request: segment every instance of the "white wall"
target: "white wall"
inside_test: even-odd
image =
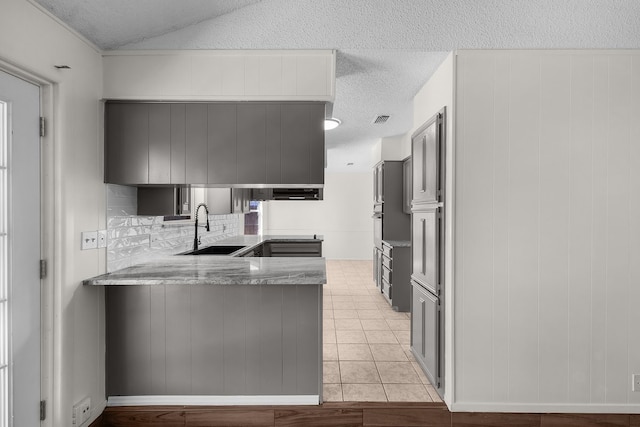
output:
[[[368,260],[372,259],[373,238],[372,205],[373,194],[371,173],[333,173],[325,171],[324,201],[270,201],[263,204],[263,234],[324,235],[323,256],[329,259],[345,259]]]
[[[405,134],[392,137],[381,138],[372,148],[372,166],[383,160],[402,160],[411,155],[410,134]]]
[[[104,350],[103,293],[100,288],[84,288],[80,281],[105,271],[105,250],[80,251],[80,231],[105,228],[105,195],[102,180],[102,153],[99,122],[102,81],[102,60],[97,50],[65,28],[26,0],[3,0],[0,16],[0,60],[6,63],[3,68],[15,68],[53,84],[45,87],[44,113],[50,124],[43,148],[45,169],[44,197],[48,215],[45,219],[44,254],[49,260],[50,274],[44,288],[43,301],[44,328],[46,335],[44,351],[50,362],[44,365],[43,396],[48,402],[49,413],[45,425],[70,426],[72,404],[85,397],[91,397],[95,417],[104,408]],[[68,65],[71,69],[58,71],[53,65]]]
[[[445,347],[444,376],[445,392],[444,399],[451,409],[454,394],[453,341],[454,286],[453,267],[453,214],[455,207],[453,193],[455,184],[453,175],[454,147],[453,121],[455,56],[450,53],[425,85],[414,98],[414,109],[413,129],[403,141],[404,145],[403,152],[411,153],[411,134],[442,109],[446,107],[445,139],[446,177],[445,200],[445,252],[444,293],[445,338]]]
[[[455,224],[455,410],[603,412],[640,412],[640,393],[631,392],[631,374],[640,372],[640,181],[640,51],[462,51],[457,57]]]

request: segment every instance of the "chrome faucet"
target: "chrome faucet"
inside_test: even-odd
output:
[[[209,213],[208,208],[206,204],[204,203],[200,203],[197,207],[195,211],[195,233],[193,250],[195,251],[198,250],[199,241],[198,234],[198,213],[200,208],[202,207],[205,209],[206,215],[206,231],[209,232],[210,230],[209,217],[208,219]]]

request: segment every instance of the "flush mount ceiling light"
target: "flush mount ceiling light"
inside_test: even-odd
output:
[[[324,124],[324,129],[327,130],[335,129],[337,127],[342,123],[339,119],[335,118],[331,117],[333,118],[329,118],[325,119]]]

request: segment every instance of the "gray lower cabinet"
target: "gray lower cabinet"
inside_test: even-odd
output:
[[[441,348],[440,325],[440,308],[438,298],[418,283],[412,280],[411,321],[411,345],[412,351],[417,361],[423,369],[432,385],[437,389],[441,389]]]
[[[315,241],[313,242],[265,242],[263,256],[274,257],[322,257],[322,241]]]
[[[284,102],[276,103],[246,102],[190,103],[119,102],[111,101],[105,104],[105,182],[130,185],[189,184],[228,186],[253,184],[268,185],[324,185],[325,148],[323,123],[325,112],[324,102]]]
[[[105,288],[106,311],[106,396],[185,395],[321,395],[322,383],[322,285],[180,285],[126,286],[109,286]]]
[[[380,283],[380,289],[395,311],[406,312],[410,311],[411,295],[410,281],[411,273],[411,249],[410,242],[398,242],[398,243],[383,241],[383,243],[380,261],[381,265],[380,270],[381,274]]]

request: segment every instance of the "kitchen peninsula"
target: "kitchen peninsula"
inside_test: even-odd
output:
[[[243,246],[232,256],[208,255],[179,255],[169,256],[86,280],[84,285],[105,286],[106,324],[106,386],[109,405],[207,404],[319,404],[322,400],[322,286],[326,281],[325,259],[320,257],[247,257],[241,255],[265,243],[319,243],[321,239],[302,236],[240,236],[216,243]]]

